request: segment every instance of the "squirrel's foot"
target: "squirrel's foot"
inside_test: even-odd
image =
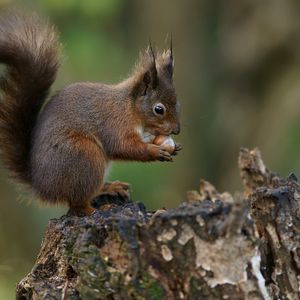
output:
[[[130,194],[129,190],[130,186],[128,183],[117,181],[113,181],[115,182],[106,182],[103,186],[101,190],[101,194],[105,194],[109,196],[113,196],[114,197],[119,196],[123,198],[128,199],[130,198]]]
[[[70,206],[70,210],[69,210],[68,214],[75,215],[79,217],[89,216],[93,214],[96,210],[96,209],[89,204],[85,206]]]
[[[97,209],[105,210],[110,208],[113,206],[118,205],[122,205],[126,203],[130,202],[129,184],[124,182],[116,181],[112,182],[108,182],[104,184],[100,192],[100,195],[93,199],[92,204],[92,206],[96,208]]]

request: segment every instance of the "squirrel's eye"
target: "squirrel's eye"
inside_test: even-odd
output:
[[[155,115],[159,115],[160,116],[164,115],[165,111],[166,110],[164,105],[160,103],[156,104],[155,104],[153,108],[153,111]]]

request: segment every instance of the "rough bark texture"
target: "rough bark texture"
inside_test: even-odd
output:
[[[109,199],[99,198],[95,204],[102,207],[90,217],[78,217],[67,215],[50,221],[39,256],[33,269],[17,286],[17,299],[199,299],[299,299],[300,263],[300,187],[295,176],[291,175],[286,179],[280,178],[266,168],[257,149],[252,151],[240,149],[239,166],[246,193],[233,197],[227,193],[219,194],[212,185],[205,181],[201,181],[199,191],[190,191],[187,195],[188,200],[176,209],[161,210],[154,213],[146,211],[142,203],[134,203],[125,199]],[[103,205],[106,200],[115,203]]]

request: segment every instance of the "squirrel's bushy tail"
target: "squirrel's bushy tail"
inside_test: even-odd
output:
[[[7,13],[0,16],[0,63],[5,65],[6,68],[0,79],[0,150],[1,158],[6,167],[12,172],[14,177],[24,183],[30,183],[30,171],[29,167],[32,131],[41,108],[48,94],[50,87],[54,81],[59,64],[60,47],[57,35],[54,29],[48,25],[41,22],[37,16],[32,16],[28,17],[18,14]]]

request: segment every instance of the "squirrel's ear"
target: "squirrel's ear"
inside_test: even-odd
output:
[[[172,39],[171,37],[170,47],[167,51],[163,53],[163,64],[162,69],[163,67],[164,73],[170,78],[168,79],[172,79],[173,75],[174,63],[173,54]]]
[[[155,64],[152,64],[149,69],[144,74],[143,79],[143,83],[145,86],[146,87],[152,87],[150,88],[155,89],[157,87],[158,83],[158,78],[156,66]]]
[[[148,89],[154,89],[157,87],[158,83],[158,79],[156,67],[153,67],[153,66],[148,69],[150,70],[145,71],[141,78],[141,79],[135,87],[133,91],[133,95],[136,97],[145,95]]]
[[[150,89],[155,90],[158,85],[159,81],[157,69],[156,64],[156,60],[154,52],[152,47],[151,44],[150,44],[145,53],[143,53],[140,59],[140,62],[136,69],[136,74],[134,75],[136,79],[132,92],[133,97],[135,98],[139,96],[145,95],[148,89]]]
[[[147,53],[150,57],[150,62],[148,70],[147,69],[144,75],[143,80],[143,81],[145,85],[149,86],[153,89],[155,89],[157,87],[158,83],[158,76],[157,72],[155,55],[152,46],[150,42],[147,51]]]
[[[167,75],[171,80],[173,76],[174,62],[171,50],[167,50],[166,54],[165,55],[165,63],[163,67],[166,75]]]

